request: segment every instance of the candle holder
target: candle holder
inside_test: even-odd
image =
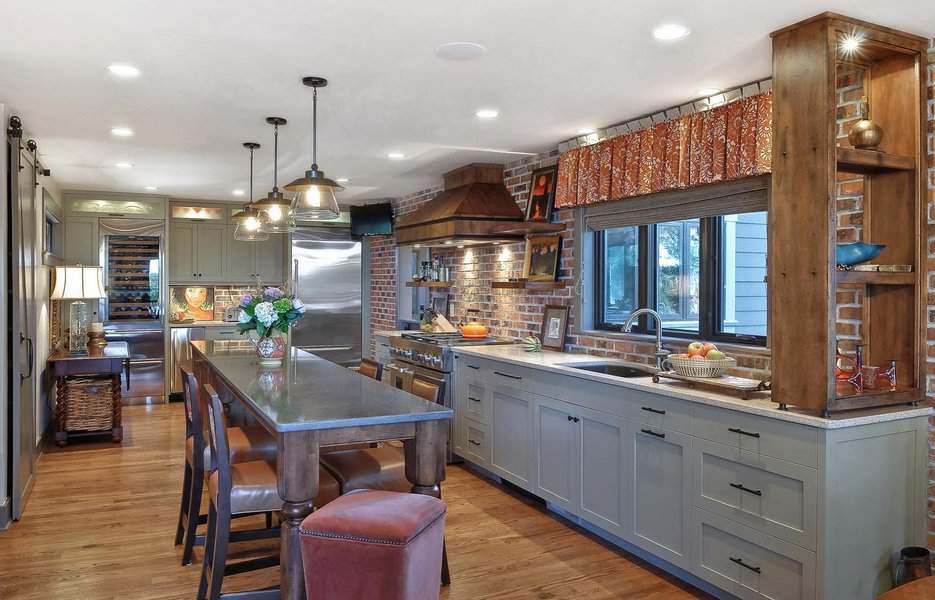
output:
[[[107,344],[105,337],[105,333],[102,331],[90,331],[86,334],[88,339],[87,344],[88,351],[92,353],[101,351]]]

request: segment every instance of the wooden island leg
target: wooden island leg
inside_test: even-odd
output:
[[[404,441],[406,478],[413,484],[411,492],[441,498],[440,484],[445,478],[446,458],[449,424],[447,420],[433,420],[416,423],[415,437]],[[450,578],[446,546],[443,541],[443,550],[441,581],[444,586],[450,585]]]
[[[277,463],[278,485],[279,495],[283,501],[281,533],[280,568],[281,573],[280,588],[280,599],[285,600],[304,600],[306,596],[303,565],[300,547],[299,528],[302,522],[313,510],[313,500],[317,496],[319,487],[318,475],[319,453],[318,433],[314,431],[286,432],[279,435]]]

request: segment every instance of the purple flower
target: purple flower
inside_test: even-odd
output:
[[[241,296],[240,302],[240,306],[248,306],[253,300],[253,296],[249,294],[248,294]]]
[[[264,297],[271,299],[278,299],[283,296],[283,292],[279,288],[273,287],[269,287],[264,290]]]

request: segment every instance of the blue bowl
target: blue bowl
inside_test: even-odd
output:
[[[855,243],[837,244],[836,249],[836,264],[846,266],[851,266],[863,263],[872,260],[877,257],[886,246],[881,244],[872,244],[860,242]]]

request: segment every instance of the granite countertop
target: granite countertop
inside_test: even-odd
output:
[[[183,327],[220,327],[222,326],[235,327],[239,324],[236,322],[228,322],[216,320],[206,320],[202,321],[195,321],[186,323],[178,322],[170,322],[170,328]]]
[[[744,400],[736,396],[694,388],[675,380],[653,383],[651,376],[634,378],[624,378],[567,367],[572,364],[605,363],[631,364],[623,361],[594,356],[547,351],[536,353],[525,352],[520,346],[466,346],[456,348],[455,353],[474,356],[521,366],[595,381],[632,389],[664,395],[690,401],[825,429],[836,429],[923,416],[932,416],[933,408],[926,406],[912,406],[886,407],[848,412],[825,418],[792,407],[785,411],[779,410],[777,403],[771,401],[768,392],[755,393],[752,399]]]
[[[280,432],[327,429],[448,419],[452,419],[453,411],[438,403],[430,402],[294,347],[280,368],[261,367],[253,349],[244,350],[236,342],[218,341],[200,341],[191,343],[195,353],[204,357],[222,379],[252,405],[252,411],[271,428]]]

